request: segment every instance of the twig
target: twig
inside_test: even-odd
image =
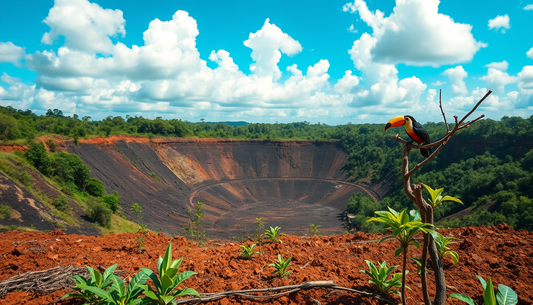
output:
[[[335,281],[314,281],[308,282],[299,285],[295,285],[276,287],[261,289],[253,289],[234,291],[228,291],[216,293],[201,293],[201,299],[195,298],[183,299],[177,300],[177,304],[182,304],[191,302],[195,302],[197,303],[211,301],[232,296],[238,296],[251,299],[258,298],[262,299],[269,298],[274,298],[299,291],[303,289],[318,288],[329,288],[347,291],[373,297],[389,303],[395,304],[395,302],[378,295],[345,287],[337,286],[336,285]],[[249,293],[268,293],[275,292],[288,289],[288,291],[267,295],[252,295]]]
[[[442,113],[445,124],[447,131],[448,134],[450,132],[448,123],[447,122],[442,106],[442,102],[441,97],[442,91],[440,88],[439,93],[439,105],[441,112]]]

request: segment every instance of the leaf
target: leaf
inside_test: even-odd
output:
[[[155,300],[159,300],[158,296],[157,296],[151,288],[150,286],[146,285],[142,285],[143,287],[145,296],[151,299]]]
[[[460,203],[464,205],[464,204],[460,199],[453,197],[449,196],[445,196],[440,200],[443,201],[452,201]]]
[[[111,278],[113,282],[112,282],[111,286],[108,291],[110,294],[113,290],[114,291],[118,292],[119,296],[123,297],[126,293],[125,284],[123,280],[117,276],[115,275],[113,275],[109,277]]]
[[[75,297],[84,298],[85,296],[81,294],[77,293],[72,293],[74,294],[65,294],[61,299],[69,298],[71,297]]]
[[[161,265],[162,263],[161,269],[158,271],[160,272],[159,276],[162,277],[165,275],[167,268],[168,270],[172,261],[172,253],[171,244],[170,242],[165,253]]]
[[[413,238],[412,242],[415,246],[416,247],[419,249],[421,248],[420,244],[415,240]]]
[[[110,294],[106,291],[98,287],[90,286],[88,286],[83,289],[92,292],[96,295],[102,298],[107,301],[113,301],[113,299]]]
[[[158,277],[157,276],[152,270],[145,268],[141,268],[142,272],[145,272],[149,278],[150,279],[153,281],[154,285],[159,293],[161,293],[161,284]],[[147,285],[142,285],[145,286]]]
[[[175,297],[186,295],[192,295],[196,296],[201,299],[201,297],[199,293],[194,289],[190,288],[186,288],[180,291],[176,294],[175,293]]]
[[[141,271],[133,277],[133,278],[129,284],[126,293],[127,299],[130,299],[138,297],[137,296],[141,291],[142,285],[146,284],[147,279],[148,280],[149,276],[145,272]]]
[[[386,240],[390,239],[394,239],[397,237],[393,236],[387,236],[382,238],[377,242],[380,243]]]
[[[489,278],[485,289],[484,296],[485,305],[496,305],[496,300],[493,287],[491,278]]]
[[[518,300],[517,294],[509,287],[501,284],[499,285],[498,286],[498,292],[496,296],[497,302],[498,300],[499,305],[513,305],[517,304]]]
[[[394,254],[396,258],[398,256],[403,252],[404,248],[402,247],[401,247],[397,249]]]
[[[179,285],[180,283],[194,275],[198,274],[197,273],[193,271],[185,271],[179,274],[173,279],[175,283],[175,285]]]
[[[108,279],[111,274],[113,274],[116,269],[118,265],[119,264],[115,264],[111,266],[106,269],[103,274],[103,278],[104,280]]]
[[[477,303],[475,303],[475,301],[468,296],[463,294],[450,294],[449,297],[451,298],[455,298],[466,303],[470,305],[477,305]]]
[[[161,282],[162,286],[161,290],[161,294],[165,295],[166,294],[170,292],[176,285],[175,285],[173,280],[166,274],[161,277]]]
[[[487,284],[483,278],[481,276],[477,275],[476,276],[479,280],[481,284],[484,291],[485,291]]]

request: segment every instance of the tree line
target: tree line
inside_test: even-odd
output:
[[[45,115],[37,115],[29,110],[23,111],[8,107],[0,107],[0,140],[28,140],[42,134],[58,134],[76,139],[83,137],[119,134],[166,137],[183,137],[285,140],[338,140],[349,157],[344,167],[352,181],[372,183],[383,180],[392,181],[391,192],[377,204],[359,194],[354,194],[347,204],[347,211],[357,215],[353,224],[360,230],[371,231],[377,228],[364,222],[377,210],[383,210],[388,205],[398,210],[412,205],[404,195],[400,173],[402,147],[394,138],[396,132],[407,138],[403,128],[398,128],[393,132],[383,133],[384,124],[349,124],[334,126],[318,123],[300,122],[281,124],[239,124],[232,126],[225,123],[190,122],[177,119],[164,120],[160,117],[150,119],[139,116],[109,116],[101,120],[93,120],[88,115],[80,118],[76,115],[66,116],[58,109],[48,110]],[[533,116],[528,118],[504,117],[499,121],[487,119],[475,123],[469,128],[458,133],[439,155],[413,177],[414,182],[422,182],[434,188],[444,188],[444,194],[460,198],[464,204],[454,203],[444,205],[436,211],[435,220],[446,226],[491,225],[505,222],[517,229],[533,230],[533,161]],[[444,123],[429,123],[423,124],[432,139],[440,139],[446,131]],[[450,219],[446,217],[466,208],[472,209],[466,217]],[[422,157],[415,151],[409,160],[414,163],[422,161]]]

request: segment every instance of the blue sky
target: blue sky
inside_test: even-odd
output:
[[[214,121],[283,122],[305,121],[331,124],[358,123],[381,123],[396,115],[411,114],[421,122],[442,120],[438,106],[438,89],[443,90],[443,106],[448,115],[463,115],[489,88],[495,92],[478,112],[499,120],[503,115],[529,117],[533,114],[533,1],[448,1],[424,0],[372,1],[117,1],[60,0],[56,1],[0,1],[0,105],[33,110],[39,114],[56,107],[68,114],[89,115],[97,120],[110,115],[176,118],[191,121]]]

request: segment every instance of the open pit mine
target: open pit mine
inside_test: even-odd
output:
[[[203,202],[205,214],[204,225],[208,237],[226,239],[253,234],[256,218],[261,216],[268,226],[281,226],[286,233],[302,235],[308,231],[310,224],[320,225],[320,231],[325,234],[344,232],[343,212],[351,193],[361,192],[378,200],[381,194],[378,187],[349,183],[343,166],[348,156],[335,141],[292,141],[185,139],[157,139],[117,136],[105,139],[99,138],[80,142],[78,146],[71,142],[64,142],[62,149],[80,156],[85,164],[91,169],[91,176],[102,181],[108,192],[117,191],[123,201],[122,211],[130,220],[135,218],[128,208],[134,203],[139,203],[143,208],[142,222],[150,229],[168,234],[183,235],[183,229],[189,222],[188,209],[194,210],[197,201]]]

